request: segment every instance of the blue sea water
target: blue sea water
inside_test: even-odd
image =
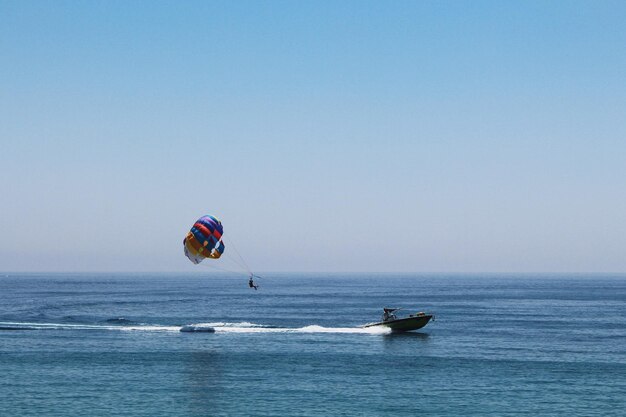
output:
[[[247,287],[247,280],[223,275],[129,274],[8,274],[0,275],[0,416],[475,416],[617,416],[626,414],[626,276],[614,275],[375,275],[273,274],[261,280],[258,292]],[[434,312],[436,320],[417,332],[397,335],[363,330],[357,326],[379,319],[382,306],[403,306],[408,314],[419,311]],[[217,333],[180,333],[181,325],[213,326]]]

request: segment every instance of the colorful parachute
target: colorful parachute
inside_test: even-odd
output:
[[[218,259],[224,251],[225,246],[221,239],[223,232],[223,228],[221,222],[216,218],[210,215],[206,215],[197,220],[183,241],[184,248],[184,252],[188,259],[194,264],[198,264],[206,258]]]

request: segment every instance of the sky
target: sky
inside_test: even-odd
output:
[[[253,271],[395,272],[626,272],[626,2],[620,1],[28,1],[0,0],[0,271],[199,271],[183,256],[182,239],[197,218],[210,213],[223,220],[228,254],[240,253]]]

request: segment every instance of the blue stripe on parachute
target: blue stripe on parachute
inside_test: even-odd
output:
[[[210,242],[205,246],[210,249],[214,247],[217,243],[217,239],[212,235],[205,237],[200,230],[195,227],[191,227],[191,232],[198,242],[202,245],[204,245],[204,242],[206,241]]]
[[[223,254],[225,247],[224,243],[221,241],[219,241],[219,245],[215,248],[218,253]]]

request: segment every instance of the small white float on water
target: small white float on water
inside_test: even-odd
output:
[[[209,326],[195,325],[185,325],[180,328],[180,332],[198,332],[211,333],[215,333],[215,328]]]

